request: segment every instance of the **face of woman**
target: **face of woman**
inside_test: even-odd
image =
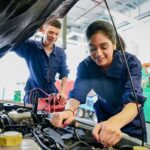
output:
[[[113,57],[113,52],[116,48],[116,45],[112,43],[112,42],[105,34],[101,32],[96,32],[98,33],[93,34],[90,39],[89,41],[89,45],[90,55],[93,61],[98,65],[104,68],[110,67],[108,66],[111,64]]]

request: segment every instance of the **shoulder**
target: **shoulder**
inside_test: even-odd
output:
[[[33,40],[29,39],[27,40],[26,40],[23,42],[19,44],[14,46],[12,50],[13,51],[19,54],[20,55],[28,53],[32,48],[33,50],[33,45],[35,45]]]
[[[127,61],[131,68],[133,66],[138,66],[140,68],[141,67],[141,63],[139,59],[134,55],[130,53],[126,52],[125,53],[127,60]]]
[[[34,46],[35,48],[37,44],[36,43],[38,42],[31,39],[27,39],[29,40],[26,40],[22,43],[20,45],[16,46],[16,48],[20,48],[23,49],[21,48],[32,49]]]
[[[83,71],[88,72],[90,69],[91,71],[92,66],[93,68],[93,63],[90,57],[90,56],[86,57],[85,59],[79,63],[78,67],[78,71],[82,71],[83,73]]]
[[[26,44],[33,45],[35,45],[37,41],[36,41],[32,39],[29,39],[23,42]]]
[[[140,60],[134,55],[130,53],[126,52],[125,51],[125,55],[127,62],[131,75],[141,76],[141,72],[142,66]],[[124,61],[123,65],[124,63],[124,67],[121,69],[124,70],[123,68],[125,68],[126,73],[127,71],[127,67],[125,61],[123,57],[123,54],[121,54],[122,56],[122,60]]]
[[[42,41],[37,41],[32,39],[28,39],[30,40],[27,40],[28,44],[33,48],[38,48],[36,49],[43,48]]]
[[[89,55],[88,57],[87,57],[79,63],[79,66],[83,66],[87,67],[91,65],[92,61]]]
[[[137,64],[137,65],[141,65],[141,63],[139,59],[134,55],[128,52],[124,52],[128,65]],[[122,52],[118,51],[115,52],[117,53],[115,53],[121,61],[122,62],[125,62],[124,56]],[[124,63],[124,64],[125,64],[126,63]]]

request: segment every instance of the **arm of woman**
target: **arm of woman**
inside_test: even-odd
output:
[[[53,126],[60,128],[66,127],[68,125],[73,121],[75,117],[74,113],[77,109],[80,104],[81,103],[77,100],[75,99],[71,99],[69,100],[68,100],[64,111],[62,112],[57,112],[52,114],[52,117],[50,121],[51,122]]]
[[[51,118],[51,123],[56,127],[66,127],[64,126],[68,125],[74,120],[75,114],[74,112],[76,111],[80,104],[81,103],[85,103],[86,99],[86,96],[91,89],[89,77],[88,79],[87,74],[88,76],[85,65],[84,64],[80,64],[78,68],[77,77],[74,86],[73,90],[71,91],[69,96],[70,98],[67,102],[65,109],[63,112],[59,112],[53,113],[52,120]]]
[[[108,119],[107,121],[104,121],[96,125],[93,130],[93,134],[97,141],[102,143],[103,145],[108,146],[106,147],[112,146],[118,143],[121,139],[123,135],[122,131],[121,133],[121,128],[128,124],[129,123],[136,117],[138,113],[137,109],[137,105],[134,103],[128,103],[123,109],[122,111]]]
[[[124,105],[123,110],[118,113],[107,120],[97,124],[93,130],[93,134],[96,139],[104,145],[106,146],[110,146],[114,145],[119,142],[123,135],[122,131],[121,133],[121,128],[133,121],[136,116],[137,116],[138,112],[136,101],[135,99],[131,85],[131,82],[128,76],[127,75],[126,81],[124,85],[124,89],[121,100],[122,100],[122,105]],[[138,107],[142,106],[145,100],[145,98],[142,94],[141,81],[141,65],[137,58],[132,55],[129,55],[131,56],[127,58],[131,75],[132,80],[134,85],[134,89],[136,94],[138,103]]]

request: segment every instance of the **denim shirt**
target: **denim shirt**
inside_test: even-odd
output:
[[[88,92],[92,89],[96,92],[98,96],[98,100],[94,105],[95,110],[98,120],[98,122],[104,121],[116,114],[120,112],[123,108],[125,104],[132,102],[136,102],[132,91],[131,84],[127,71],[127,70],[123,56],[123,54],[117,50],[115,52],[114,50],[113,60],[110,66],[107,71],[105,71],[93,61],[90,57],[91,56],[88,57],[79,64],[77,72],[77,77],[75,83],[74,88],[70,93],[70,98],[73,98],[79,100],[81,104],[85,103]],[[127,53],[125,53],[131,74],[132,79],[137,97],[138,102],[143,105],[146,98],[142,95],[141,78],[141,65],[138,59],[133,55],[126,52]],[[136,137],[140,139],[142,134],[140,121],[138,115],[133,121],[124,127],[123,126],[122,131],[132,136]],[[142,121],[144,122],[143,106],[142,108],[141,106],[140,112],[142,117]],[[145,125],[144,127],[145,141],[146,139],[146,134]]]
[[[30,74],[25,87],[25,91],[28,91],[34,88],[40,88],[44,90],[46,92],[50,94],[53,93],[57,93],[58,91],[54,84],[55,82],[55,77],[56,73],[59,73],[59,78],[62,79],[63,77],[67,77],[69,72],[66,62],[66,55],[63,49],[54,45],[53,50],[49,56],[45,53],[43,46],[42,41],[27,40],[19,46],[14,48],[12,51],[13,51],[19,55],[20,57],[24,58],[28,67],[29,71]]]

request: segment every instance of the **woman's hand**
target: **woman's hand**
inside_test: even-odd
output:
[[[103,145],[109,147],[107,146],[112,146],[117,144],[123,136],[123,134],[120,129],[129,123],[136,117],[138,113],[137,109],[137,105],[135,103],[131,102],[131,103],[126,104],[121,112],[113,116],[106,121],[100,123],[95,126],[93,130],[93,134],[95,138],[96,138],[98,142],[102,143]],[[140,105],[139,106],[140,108]],[[129,117],[126,117],[127,116]]]
[[[105,121],[97,124],[93,129],[92,133],[95,138],[96,138],[97,142],[99,142],[105,146],[106,147],[114,146],[115,145],[120,141],[123,136],[123,134],[120,129],[120,127],[117,122],[113,122],[110,118],[110,120]]]
[[[60,91],[60,92],[56,94],[57,99],[64,100],[68,99],[67,98],[67,94],[66,96],[65,92]]]
[[[54,112],[52,115],[52,117],[50,121],[52,125],[59,128],[63,128],[70,124],[74,119],[75,117],[73,113],[74,112],[72,112],[68,110],[64,110],[63,112]]]

